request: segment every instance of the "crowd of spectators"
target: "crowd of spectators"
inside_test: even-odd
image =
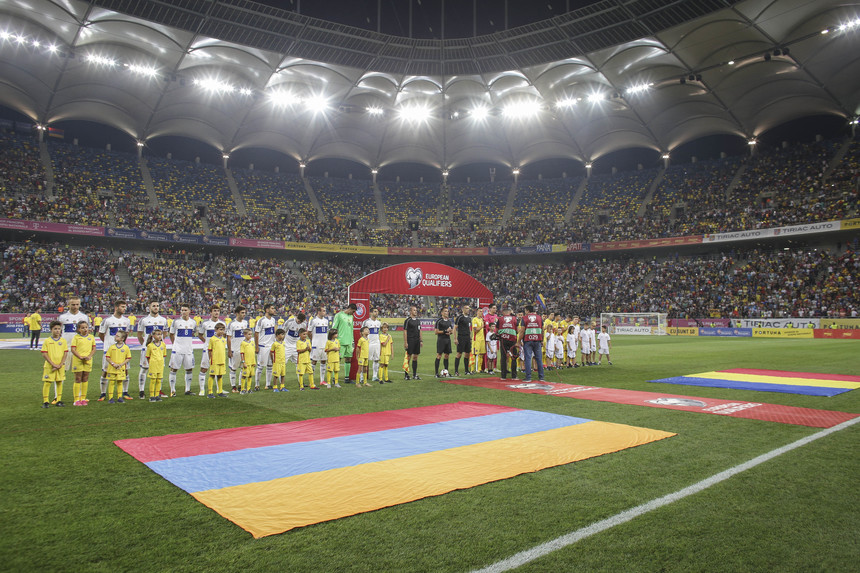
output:
[[[582,177],[569,178],[545,179],[534,181],[519,181],[513,215],[516,221],[534,221],[535,226],[543,228],[552,228],[563,224],[565,213],[582,181]]]
[[[43,195],[32,195],[24,197],[10,197],[0,196],[0,217],[15,219],[43,221],[81,225],[105,226],[108,222],[108,200],[91,196],[59,198],[50,201]]]
[[[0,195],[10,196],[43,193],[46,182],[46,176],[40,157],[38,146],[32,137],[24,136],[0,129]]]
[[[373,190],[369,181],[350,179],[310,177],[309,181],[317,197],[325,216],[329,220],[347,222],[351,219],[355,219],[360,226],[370,228],[379,227],[379,220],[377,206]]]
[[[58,142],[51,142],[49,149],[54,172],[54,195],[70,198],[82,195],[93,196],[107,195],[112,197],[117,205],[133,207],[142,207],[147,204],[148,198],[136,157],[132,154],[101,150]]]
[[[222,213],[235,213],[236,209],[223,168],[208,164],[155,157],[149,157],[147,161],[156,195],[162,208],[181,211],[190,211],[196,203],[206,204],[207,210]]]
[[[117,227],[169,233],[179,233],[202,234],[202,227],[199,218],[196,213],[168,211],[155,207],[136,205],[127,205],[111,201],[110,206],[115,215]]]
[[[438,225],[437,220],[441,196],[440,183],[399,183],[383,182],[379,184],[389,226],[394,227],[404,227],[409,218],[418,219],[423,226],[434,227]]]
[[[138,254],[127,254],[122,262],[127,266],[137,292],[137,299],[130,304],[130,310],[143,311],[150,300],[159,300],[165,313],[179,313],[178,303],[190,303],[196,312],[205,312],[213,302],[222,304],[229,301],[227,292],[223,285],[225,278],[216,269],[211,260],[181,254],[167,250],[156,250],[151,257]]]
[[[450,183],[450,194],[452,219],[455,224],[473,221],[477,223],[482,227],[496,226],[502,221],[511,187],[511,182],[474,182],[470,183]]]
[[[89,312],[104,313],[113,309],[113,301],[127,295],[120,287],[117,275],[117,258],[107,249],[89,247],[85,249],[73,248],[57,243],[48,244],[0,242],[2,257],[0,261],[0,313],[18,312],[29,313],[39,306],[46,312],[58,309],[70,295],[81,297],[83,308]]]
[[[317,222],[318,214],[306,192],[302,179],[297,174],[284,174],[246,169],[233,169],[232,172],[247,212],[251,216],[259,220],[271,219],[281,214],[286,215],[290,220],[305,224]]]

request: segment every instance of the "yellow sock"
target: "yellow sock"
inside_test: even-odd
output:
[[[109,381],[108,390],[108,398],[112,400],[114,393],[117,383],[117,381],[113,378],[112,377]]]
[[[299,387],[302,388],[304,387],[304,375],[302,374],[297,374],[299,383]]]
[[[207,393],[212,395],[213,391],[214,377],[211,375],[207,377]]]
[[[154,378],[150,377],[149,390],[149,397],[153,399],[156,395],[156,383]]]
[[[81,399],[81,391],[80,393],[81,383],[76,381],[74,382],[73,383],[73,394],[74,402],[79,402]]]
[[[85,381],[81,382],[81,398],[82,400],[86,400],[86,398],[88,390],[88,381]]]
[[[43,387],[43,402],[50,402],[50,391],[52,386],[52,382],[44,382]]]
[[[60,381],[56,382],[56,393],[57,399],[58,401],[62,401],[62,397],[63,381]]]
[[[327,370],[325,372],[325,380],[326,384],[330,384],[331,376],[331,371]]]
[[[384,367],[384,380],[387,382],[389,379],[389,366],[386,364]]]

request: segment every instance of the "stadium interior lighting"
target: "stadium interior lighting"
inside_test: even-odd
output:
[[[195,79],[193,83],[208,92],[215,93],[233,93],[236,89],[233,85],[213,78],[205,78],[203,79]]]
[[[670,158],[670,154],[669,153],[665,153],[663,154],[662,154],[661,158],[665,160]]]
[[[593,104],[601,102],[605,99],[603,93],[599,92],[595,92],[590,94],[589,94],[587,98],[587,101]]]
[[[288,91],[279,91],[270,92],[269,99],[274,105],[285,107],[301,103],[302,99],[298,96]]]
[[[230,155],[226,153],[222,154],[222,159],[229,159]]]
[[[374,116],[379,116],[383,115],[384,111],[381,107],[375,106],[368,106],[370,107],[366,107],[366,111],[369,115]]]
[[[567,109],[573,107],[577,105],[577,99],[572,97],[566,97],[556,101],[555,106],[558,109]]]
[[[372,168],[371,170],[371,174],[375,175],[378,174],[378,169],[376,168]]]
[[[515,175],[515,176],[520,174],[520,170],[519,168],[515,168],[512,170],[512,174]]]
[[[96,54],[90,54],[86,57],[86,61],[93,64],[111,67],[115,66],[117,63],[114,59]]]
[[[837,28],[840,32],[856,28],[856,27],[860,26],[860,18],[856,18],[848,22],[842,24]]]
[[[240,94],[244,96],[248,96],[253,95],[253,91],[249,88],[241,88],[239,91]]]
[[[59,48],[58,47],[56,44],[48,44],[46,47],[49,52],[53,53],[57,52]]]
[[[31,41],[31,45],[34,47],[40,47],[40,43],[38,40],[34,39]]]
[[[757,140],[754,138],[750,138],[747,142],[748,145],[753,146],[757,144]]]
[[[469,112],[470,117],[477,121],[483,121],[487,119],[489,115],[490,111],[488,107],[482,106],[478,106],[471,109],[470,114]]]
[[[592,168],[593,164],[592,162],[586,162],[585,165],[585,167],[589,169]]]
[[[649,90],[653,85],[653,83],[644,83],[642,84],[638,84],[627,88],[626,93],[629,95],[643,92]]]
[[[421,105],[412,105],[400,108],[399,113],[400,119],[412,123],[421,123],[429,120],[431,113],[428,107]]]
[[[449,173],[450,172],[446,169],[447,170],[443,170],[441,173],[443,177],[448,177]]]
[[[329,102],[325,97],[321,96],[314,96],[305,99],[303,103],[306,109],[314,113],[323,113],[329,109]]]
[[[142,141],[137,141],[136,143],[137,147],[144,147],[145,145],[146,144]]]
[[[735,63],[735,61],[733,60],[729,60],[728,63],[728,65],[734,65]]]
[[[0,30],[0,39],[5,40],[9,39],[11,36],[11,35],[8,31],[4,30]]]
[[[15,40],[20,44],[22,44],[26,43],[26,37],[20,34],[19,34],[15,36]]]
[[[139,75],[147,77],[153,77],[159,72],[156,68],[149,66],[140,65],[132,64],[126,64],[126,68],[130,71]]]
[[[540,102],[532,100],[526,100],[508,104],[503,109],[503,114],[507,117],[515,119],[524,119],[536,116],[541,110],[541,106]]]

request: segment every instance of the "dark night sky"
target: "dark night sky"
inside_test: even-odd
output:
[[[505,14],[507,6],[508,27],[514,27],[546,19],[596,2],[591,0],[380,0],[260,0],[256,0],[263,4],[291,11],[297,11],[301,14],[375,31],[379,28],[379,15],[381,6],[381,32],[401,36],[409,36],[409,5],[412,1],[412,37],[425,39],[440,38],[442,33],[442,5],[445,7],[444,38],[460,38],[472,36],[476,28],[478,36],[505,30]],[[477,18],[472,18],[477,7]]]

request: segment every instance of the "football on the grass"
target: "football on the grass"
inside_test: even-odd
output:
[[[446,369],[444,369],[440,371],[440,376],[445,377],[449,377],[449,371]]]

